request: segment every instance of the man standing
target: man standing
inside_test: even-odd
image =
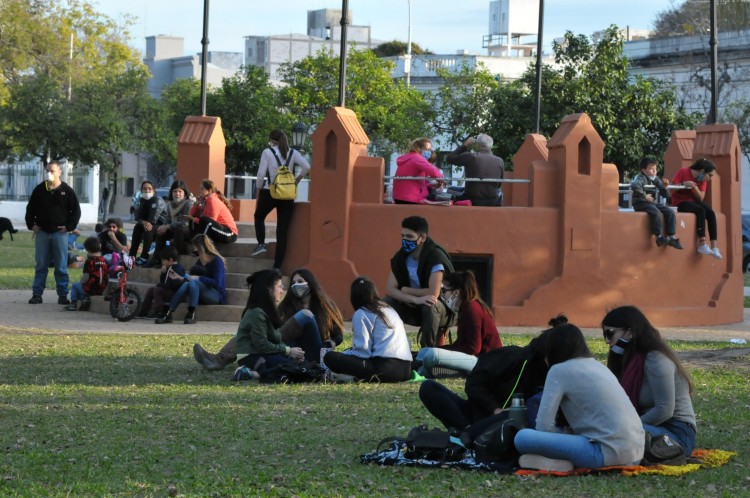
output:
[[[445,330],[455,322],[456,317],[440,298],[443,274],[454,271],[450,257],[446,250],[434,242],[428,235],[428,221],[416,215],[403,219],[401,233],[402,247],[391,260],[391,270],[386,287],[386,302],[396,310],[403,321],[420,327],[418,335],[420,347],[434,347],[443,344]]]
[[[28,229],[34,231],[35,243],[35,275],[32,288],[33,295],[29,301],[30,305],[42,303],[42,295],[44,291],[50,262],[54,262],[54,274],[59,304],[69,304],[68,295],[69,278],[67,270],[68,250],[68,232],[72,232],[78,224],[81,214],[79,203],[76,195],[72,188],[60,180],[61,168],[58,162],[50,162],[46,168],[46,179],[33,190],[27,206],[25,219]]]
[[[446,156],[446,161],[451,164],[465,166],[464,178],[495,179],[502,179],[504,171],[504,160],[492,154],[493,139],[489,135],[479,134],[476,138],[470,137],[453,152]],[[493,182],[475,182],[467,181],[464,191],[456,200],[470,200],[474,206],[500,206],[502,202],[500,184]],[[476,153],[469,150],[476,145]]]

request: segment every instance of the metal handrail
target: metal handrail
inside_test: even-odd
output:
[[[483,179],[479,178],[449,177],[436,177],[414,176],[396,176],[386,175],[383,179],[413,180],[438,181],[458,181],[498,183],[530,183],[530,180],[526,179]]]

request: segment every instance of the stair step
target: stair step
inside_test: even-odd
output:
[[[152,285],[158,284],[161,270],[160,269],[134,268],[130,273],[128,279],[128,284],[137,282]],[[231,288],[240,289],[245,289],[247,285],[246,279],[250,273],[240,273],[228,272],[226,275],[226,286],[229,290]],[[258,267],[256,271],[271,268],[271,261],[261,262],[268,266],[262,267]]]
[[[249,292],[247,288],[231,288],[227,287],[227,304],[245,306]],[[129,279],[128,282],[128,287],[136,290],[143,299],[148,289],[155,284],[148,282],[135,282]]]
[[[203,321],[233,322],[239,324],[245,305],[243,301],[242,305],[199,305],[196,311],[196,319],[198,322]],[[91,299],[91,312],[109,315],[110,301],[104,301],[103,296],[93,296]],[[187,310],[186,304],[182,302],[175,315],[175,323],[181,323]]]

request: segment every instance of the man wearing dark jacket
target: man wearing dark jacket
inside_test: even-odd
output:
[[[413,216],[403,219],[401,233],[402,247],[391,260],[391,270],[386,287],[386,302],[396,310],[403,321],[408,324],[420,326],[419,339],[420,347],[435,347],[443,344],[445,331],[455,322],[456,314],[451,311],[440,298],[443,274],[454,270],[449,254],[446,250],[434,242],[428,235],[428,221],[421,217]]]
[[[476,138],[470,137],[459,147],[453,152],[446,156],[446,161],[451,164],[464,166],[464,178],[493,179],[503,179],[504,167],[504,160],[492,154],[493,139],[489,135],[479,134]],[[502,202],[500,191],[501,184],[496,182],[489,182],[467,181],[463,194],[459,196],[456,200],[470,200],[474,206],[500,206]],[[471,151],[474,147],[477,151]]]
[[[68,252],[68,232],[72,232],[79,223],[81,212],[77,197],[72,188],[60,179],[61,168],[58,162],[50,162],[46,168],[46,179],[33,190],[27,205],[25,220],[28,229],[34,232],[35,244],[35,273],[30,304],[41,304],[50,262],[54,262],[54,274],[59,304],[69,305],[68,297],[69,277],[67,272]]]

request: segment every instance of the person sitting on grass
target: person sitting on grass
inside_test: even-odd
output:
[[[302,310],[310,310],[313,314],[318,325],[321,340],[324,346],[332,349],[341,344],[343,340],[343,317],[339,309],[330,297],[323,290],[314,274],[309,270],[301,268],[293,271],[291,275],[291,286],[278,308],[282,321],[286,321]],[[196,360],[208,371],[221,370],[236,360],[236,336],[234,336],[215,354],[209,353],[199,343],[194,344],[193,353]],[[284,342],[293,345],[294,337],[284,337]]]
[[[71,288],[70,304],[65,308],[69,311],[76,311],[78,302],[81,301],[80,311],[88,311],[91,303],[90,296],[98,295],[102,295],[108,284],[108,266],[104,258],[101,254],[101,245],[99,239],[95,237],[89,237],[84,243],[84,247],[87,252],[87,258],[84,264],[83,270],[80,281],[73,284]]]
[[[163,316],[155,320],[156,324],[172,323],[174,312],[186,296],[188,297],[188,311],[183,320],[185,324],[196,324],[195,312],[198,304],[208,304],[212,305],[225,304],[227,299],[226,282],[226,261],[217,250],[209,237],[200,233],[191,240],[198,254],[198,260],[191,270],[191,275],[185,276],[182,284],[177,290],[171,300],[169,308]]]
[[[179,256],[176,247],[170,246],[165,248],[161,251],[162,265],[158,283],[147,290],[143,299],[138,317],[143,318],[155,319],[166,314],[171,300],[174,295],[180,288],[183,285],[186,271],[184,267],[178,261]]]
[[[433,377],[433,368],[444,367],[461,372],[465,375],[472,371],[476,364],[478,355],[502,347],[502,342],[492,313],[487,305],[481,299],[474,274],[470,271],[446,273],[443,277],[441,295],[446,304],[457,316],[457,338],[454,343],[437,347],[421,348],[415,359],[422,362],[419,373],[429,377]]]
[[[522,429],[515,436],[514,443],[520,455],[519,465],[524,468],[564,472],[579,468],[595,468],[618,465],[638,465],[644,454],[645,434],[637,413],[618,381],[611,371],[593,357],[579,328],[571,324],[565,324],[552,329],[547,339],[545,359],[550,368],[546,379],[534,429]],[[565,424],[559,422],[558,411],[565,417]]]
[[[649,218],[651,231],[656,238],[655,242],[658,247],[669,246],[678,249],[684,249],[679,240],[675,238],[676,230],[676,217],[674,212],[670,207],[656,202],[655,196],[656,192],[666,199],[668,195],[666,188],[668,181],[660,179],[657,175],[657,163],[653,158],[648,157],[641,159],[640,168],[640,173],[636,175],[631,184],[634,211],[646,212]],[[662,215],[666,226],[665,235],[662,235]],[[646,190],[650,186],[653,190]]]
[[[351,305],[356,310],[352,319],[353,337],[353,347],[343,352],[330,351],[324,355],[324,363],[334,373],[347,375],[359,380],[374,382],[399,382],[411,379],[411,366],[412,356],[404,325],[397,312],[378,297],[374,282],[364,277],[358,277],[352,282],[350,294]]]
[[[281,272],[275,268],[252,273],[246,280],[251,290],[236,335],[236,349],[239,367],[235,372],[235,376],[244,369],[251,369],[246,373],[251,378],[259,378],[263,371],[271,372],[278,365],[286,363],[318,360],[322,343],[316,320],[310,310],[300,310],[283,323],[278,307],[284,292]],[[292,345],[285,341],[286,337],[294,337],[297,345]]]

